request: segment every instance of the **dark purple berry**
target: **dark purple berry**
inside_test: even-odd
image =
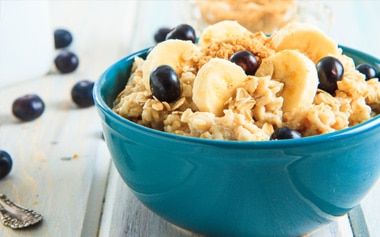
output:
[[[165,101],[169,103],[175,101],[180,97],[181,93],[181,88],[179,79],[176,73],[170,66],[166,65],[161,65],[152,70],[150,77],[150,88],[152,93],[154,97],[161,101]]]
[[[171,28],[163,27],[161,28],[159,28],[157,32],[154,35],[154,39],[156,43],[161,43],[159,42],[165,41],[167,34],[172,30]]]
[[[10,173],[13,164],[11,156],[5,151],[4,150],[0,150],[0,179],[4,178],[6,176]]]
[[[377,71],[375,67],[369,64],[361,64],[356,67],[356,68],[359,72],[365,75],[365,80],[370,80],[368,79],[376,78],[377,76]]]
[[[239,51],[235,53],[231,56],[230,61],[242,67],[246,74],[249,75],[254,75],[256,72],[258,68],[258,63],[255,57],[251,52],[247,50],[242,50],[244,51]]]
[[[69,46],[72,42],[73,38],[71,33],[68,30],[64,29],[56,29],[54,32],[54,38],[55,48],[58,49],[64,48]]]
[[[277,129],[276,129],[270,137],[270,140],[274,140],[289,139],[293,139],[300,138],[302,137],[300,133],[296,130],[285,126]]]
[[[74,103],[80,107],[89,107],[93,105],[94,105],[93,92],[94,82],[87,80],[81,80],[74,85],[71,91],[71,96]]]
[[[35,119],[41,116],[41,115],[44,111],[45,107],[45,105],[43,101],[38,95],[34,94],[28,94],[18,98],[13,102],[12,109],[14,116],[23,121],[30,121]]]
[[[67,50],[63,50],[63,51],[59,53],[54,62],[55,62],[56,68],[62,73],[69,73],[75,71],[79,64],[79,60],[77,56],[73,53]]]
[[[174,28],[167,34],[166,39],[171,39],[188,40],[192,41],[194,44],[196,40],[196,35],[195,31],[193,27],[187,24],[180,24]]]
[[[337,89],[337,82],[343,79],[344,70],[343,66],[339,60],[334,57],[330,56],[328,56],[318,60],[320,61],[316,64],[319,79],[319,83],[318,88],[323,90],[333,95]]]

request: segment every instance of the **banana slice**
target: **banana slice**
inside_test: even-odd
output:
[[[218,58],[213,58],[200,68],[194,81],[193,88],[193,101],[200,111],[205,112],[211,112],[218,116],[222,116],[225,103],[232,95],[234,91],[247,77],[243,69],[239,66],[227,60]]]
[[[198,43],[199,47],[204,48],[211,43],[215,41],[222,41],[228,39],[247,36],[246,35],[251,33],[251,32],[237,22],[235,21],[225,20],[206,27],[203,31],[199,38],[199,39]]]
[[[146,89],[150,91],[149,80],[151,71],[158,66],[163,65],[167,65],[173,68],[179,77],[182,73],[182,69],[187,63],[191,63],[191,58],[195,57],[200,53],[200,49],[196,45],[189,41],[170,39],[162,42],[156,45],[151,51],[148,55],[143,65],[143,81]]]
[[[271,42],[276,51],[280,51],[286,49],[296,49],[305,54],[316,64],[321,58],[330,55],[338,55],[340,52],[337,45],[335,41],[330,38],[323,32],[315,26],[308,23],[301,23],[295,22],[287,25],[275,33],[270,37]]]
[[[274,54],[268,58],[264,59],[256,72],[255,76],[271,76],[273,79],[284,83],[284,88],[280,95],[284,98],[283,107],[283,111],[291,111],[291,110],[309,107],[313,102],[318,86],[319,81],[317,71],[314,63],[305,55],[295,50],[284,50]]]

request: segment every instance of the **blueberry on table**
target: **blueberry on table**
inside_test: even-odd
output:
[[[67,50],[64,50],[58,54],[54,61],[57,69],[62,73],[69,73],[75,71],[79,64],[79,60],[76,54],[73,53]]]
[[[156,43],[161,43],[159,42],[165,41],[167,34],[173,29],[165,27],[160,27],[162,28],[159,28],[157,32],[154,35],[154,39]]]
[[[72,87],[71,94],[71,96],[74,103],[80,107],[89,107],[93,105],[94,105],[93,92],[94,82],[87,80],[82,80],[78,82]]]
[[[57,49],[61,49],[69,46],[72,42],[73,38],[71,32],[65,29],[56,29],[54,32],[54,38],[55,48]]]
[[[14,115],[14,116],[23,121],[30,121],[35,119],[41,116],[44,111],[45,107],[45,105],[43,101],[38,95],[34,94],[28,94],[18,98],[13,102],[12,107],[12,111]]]
[[[189,40],[195,43],[196,39],[196,35],[195,31],[193,27],[187,24],[180,24],[171,30],[166,36],[166,40],[169,39]]]
[[[337,82],[343,79],[344,69],[342,63],[336,58],[331,56],[327,56],[319,60],[319,61],[316,66],[320,84],[319,82],[318,88],[323,90],[333,95],[337,89]]]
[[[242,50],[235,53],[230,57],[230,61],[242,67],[246,74],[249,75],[254,75],[256,72],[258,68],[258,63],[255,57],[250,51],[246,50]]]
[[[150,77],[150,88],[152,93],[154,97],[161,101],[165,101],[169,103],[175,101],[180,97],[181,93],[181,88],[179,79],[174,69],[167,65],[161,65],[152,70]]]
[[[283,127],[279,127],[281,128],[276,129],[270,137],[270,140],[277,140],[288,139],[292,139],[301,138],[302,137],[300,133],[296,130],[285,126]]]
[[[375,67],[369,64],[365,64],[365,63],[357,66],[356,69],[361,73],[365,75],[365,80],[369,80],[370,79],[375,78],[379,75],[377,75],[377,71]]]
[[[6,176],[10,173],[13,164],[11,156],[6,151],[2,150],[0,150],[0,179],[4,178]]]

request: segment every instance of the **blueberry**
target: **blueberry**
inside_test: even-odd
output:
[[[258,68],[258,63],[255,57],[250,51],[246,50],[242,50],[235,53],[231,56],[230,61],[242,67],[246,74],[249,75],[254,75],[256,72]]]
[[[316,64],[319,79],[319,83],[318,88],[323,90],[333,95],[337,89],[337,81],[338,81],[342,80],[344,72],[344,70],[343,66],[339,60],[334,57],[330,56],[328,56],[318,60],[320,61]]]
[[[166,40],[169,39],[189,40],[195,43],[196,39],[196,35],[195,31],[193,27],[187,24],[180,24],[171,30],[166,36]]]
[[[78,82],[72,87],[71,94],[71,96],[74,103],[80,107],[89,107],[93,105],[94,105],[93,92],[94,82],[87,80],[82,80]]]
[[[163,27],[161,28],[159,28],[157,32],[154,35],[154,39],[156,43],[161,43],[159,42],[165,41],[167,34],[172,30],[171,28]]]
[[[283,127],[279,127],[281,128],[276,129],[270,137],[270,140],[274,140],[289,139],[293,139],[300,138],[302,137],[300,133],[296,130],[285,126]]]
[[[44,111],[45,107],[45,105],[43,101],[38,95],[34,94],[27,94],[16,99],[13,103],[12,107],[12,111],[15,117],[16,117],[23,121],[30,121],[35,119],[41,116]]]
[[[54,61],[57,69],[62,73],[69,73],[75,71],[79,64],[79,60],[76,54],[73,53],[67,50],[64,50],[58,54]]]
[[[13,164],[11,156],[5,151],[4,150],[0,150],[0,179],[4,178],[6,176],[10,173]]]
[[[376,78],[377,76],[377,71],[375,67],[369,64],[361,64],[356,67],[356,68],[359,72],[365,75],[365,80],[370,80],[368,79]]]
[[[64,29],[56,29],[54,32],[54,38],[55,48],[58,49],[64,48],[68,46],[72,43],[73,38],[71,33],[68,30]]]
[[[161,101],[165,101],[169,103],[175,101],[180,97],[181,93],[180,81],[176,73],[170,66],[166,65],[161,65],[152,70],[150,77],[150,88],[154,97]]]

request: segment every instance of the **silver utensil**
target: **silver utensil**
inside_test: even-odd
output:
[[[27,209],[16,204],[7,198],[7,196],[3,194],[0,194],[0,219],[1,221],[4,225],[14,229],[19,229],[28,227],[37,223],[41,221],[42,219],[42,215],[37,213],[33,210]]]

